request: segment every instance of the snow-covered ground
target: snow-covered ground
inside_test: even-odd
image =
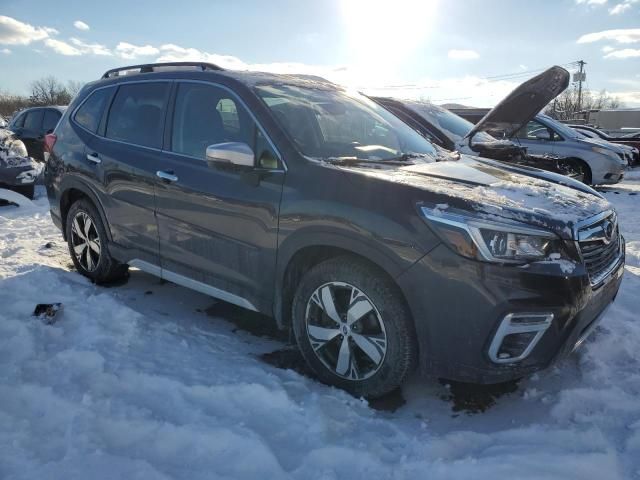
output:
[[[47,201],[41,190],[33,205],[0,207],[0,479],[167,479],[255,478],[260,479],[408,478],[451,479],[485,478],[640,479],[640,194],[640,172],[633,172],[623,184],[606,189],[606,197],[617,207],[627,243],[627,266],[619,297],[592,338],[578,353],[552,369],[525,380],[481,414],[458,409],[467,397],[433,380],[413,379],[396,398],[398,409],[379,409],[301,374],[266,363],[261,355],[286,348],[286,340],[273,335],[270,319],[233,310],[206,297],[133,270],[127,284],[98,288],[73,271],[64,242],[49,218]],[[63,302],[64,310],[51,326],[32,316],[36,303]],[[285,364],[296,355],[285,351],[268,357]],[[261,336],[242,329],[251,323],[260,325]]]

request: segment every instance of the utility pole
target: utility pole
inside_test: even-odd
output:
[[[577,112],[578,114],[581,110],[582,94],[582,83],[585,78],[585,75],[583,71],[584,65],[587,63],[582,60],[581,60],[577,62],[579,63],[580,68],[578,76],[578,93]]]

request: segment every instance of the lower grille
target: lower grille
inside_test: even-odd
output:
[[[594,223],[584,227],[578,231],[579,245],[583,260],[593,286],[599,285],[607,276],[620,259],[621,251],[621,239],[615,213],[612,214]]]

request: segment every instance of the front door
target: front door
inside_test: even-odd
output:
[[[531,120],[516,133],[516,139],[513,139],[527,149],[527,153],[533,155],[550,155],[554,153],[554,137],[556,136],[555,132],[536,120]]]
[[[279,208],[285,172],[272,145],[237,96],[225,88],[203,83],[180,82],[177,86],[170,133],[159,170],[170,177],[158,180],[156,188],[157,216],[159,229],[161,263],[163,277],[192,287],[247,308],[268,312],[272,302],[276,260]],[[256,153],[254,167],[224,166],[205,159],[206,146],[225,142],[244,142]]]

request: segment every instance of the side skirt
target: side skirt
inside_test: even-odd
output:
[[[179,274],[162,268],[158,266],[140,259],[133,259],[127,262],[130,267],[137,268],[147,273],[154,275],[163,279],[182,286],[247,309],[258,312],[258,309],[247,299],[231,293],[195,280]]]

